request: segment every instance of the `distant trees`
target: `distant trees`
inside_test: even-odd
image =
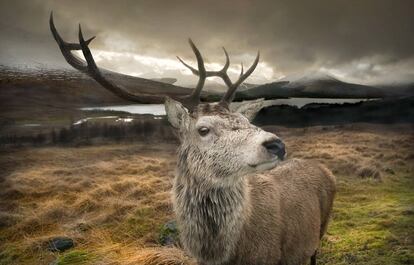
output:
[[[27,135],[23,136],[13,135],[0,136],[0,146],[3,145],[9,145],[7,144],[16,145],[27,144],[38,145],[45,144],[47,141],[47,135],[42,133],[37,133],[39,134],[31,135]]]
[[[172,130],[164,118],[159,120],[151,119],[138,119],[128,123],[122,122],[114,124],[102,123],[93,123],[85,122],[78,125],[71,124],[70,126],[61,128],[59,129],[55,128],[46,133],[39,133],[35,135],[23,135],[25,136],[12,135],[0,136],[0,145],[25,145],[29,144],[37,146],[37,145],[52,144],[89,144],[93,142],[101,141],[100,142],[108,140],[117,142],[125,140],[132,141],[147,141],[153,139],[159,141],[175,141],[176,138]]]

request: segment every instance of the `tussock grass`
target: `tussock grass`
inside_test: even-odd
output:
[[[160,248],[158,240],[162,225],[173,218],[170,190],[174,171],[176,146],[172,144],[147,145],[136,143],[132,145],[123,144],[79,147],[54,147],[11,149],[0,151],[0,199],[0,264],[82,264],[159,264],[192,264],[192,260],[176,248]],[[353,125],[296,129],[272,127],[265,128],[276,133],[286,141],[289,157],[299,157],[316,160],[326,164],[338,177],[338,192],[331,224],[320,252],[320,264],[413,264],[414,198],[414,136],[414,129],[407,126],[391,126]],[[61,254],[49,252],[44,244],[49,238],[61,235],[68,236],[75,240],[76,247]]]
[[[131,246],[140,249],[145,246],[156,246],[158,237],[157,232],[163,223],[172,218],[172,212],[169,194],[174,166],[174,158],[175,146],[164,145],[158,148],[151,148],[137,144],[133,146],[121,145],[97,146],[78,148],[60,148],[56,147],[17,149],[2,154],[1,162],[8,172],[5,176],[2,183],[0,207],[0,260],[6,264],[48,264],[56,259],[57,264],[68,264],[89,263],[110,264],[121,257],[116,252]],[[57,257],[42,245],[48,238],[59,235],[66,235],[76,240],[76,251]],[[83,249],[87,254],[76,252],[78,248]],[[113,254],[109,254],[106,250],[110,245]]]
[[[87,264],[93,261],[94,260],[93,256],[88,253],[88,252],[80,250],[74,250],[66,253],[62,255],[57,258],[56,265],[66,265],[77,264],[81,265],[83,264]]]

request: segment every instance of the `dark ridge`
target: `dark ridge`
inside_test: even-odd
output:
[[[272,106],[262,109],[253,122],[259,126],[270,125],[280,125],[288,127],[301,127],[323,125],[337,125],[360,122],[388,124],[397,123],[414,123],[414,97],[407,97],[409,98],[376,100],[361,102],[353,104],[348,103],[342,104],[319,104],[315,103],[306,105],[301,108],[286,105]]]

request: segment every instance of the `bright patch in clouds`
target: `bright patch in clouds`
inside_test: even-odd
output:
[[[172,77],[178,79],[177,84],[180,85],[186,85],[193,84],[196,78],[189,69],[184,66],[176,59],[172,59],[160,58],[128,52],[118,52],[99,50],[93,50],[93,55],[99,67],[105,68],[117,72],[129,75],[147,78],[155,78]],[[247,81],[248,83],[259,84],[273,81],[275,74],[273,68],[263,62],[260,61],[256,69]],[[240,73],[241,67],[242,66],[234,64],[228,70],[229,75],[233,80],[237,79]],[[245,72],[256,57],[249,55],[244,55],[243,58]],[[224,62],[214,63],[206,63],[206,68],[212,70],[218,70],[222,68]],[[187,60],[186,62],[196,67],[196,61]],[[212,81],[221,82],[220,78],[211,78]],[[77,54],[82,57],[80,52]]]

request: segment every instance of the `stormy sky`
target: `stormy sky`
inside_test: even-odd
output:
[[[59,1],[37,0],[0,0],[0,64],[10,65],[41,64],[57,67],[67,66],[49,31],[48,24],[49,13],[53,9],[56,26],[66,41],[76,42],[78,22],[82,24],[86,37],[96,35],[91,47],[99,66],[123,73],[150,78],[165,77],[177,77],[182,85],[193,81],[189,72],[174,58],[177,54],[193,64],[193,55],[187,41],[190,36],[200,49],[211,69],[219,68],[224,59],[221,47],[225,45],[234,64],[230,72],[235,77],[241,61],[248,66],[254,59],[258,49],[261,53],[261,63],[248,82],[259,83],[305,75],[318,75],[329,74],[345,81],[372,84],[414,81],[414,0],[364,0],[260,1],[239,0],[235,1],[169,1],[149,0],[145,1],[129,0],[111,1],[107,0]]]

